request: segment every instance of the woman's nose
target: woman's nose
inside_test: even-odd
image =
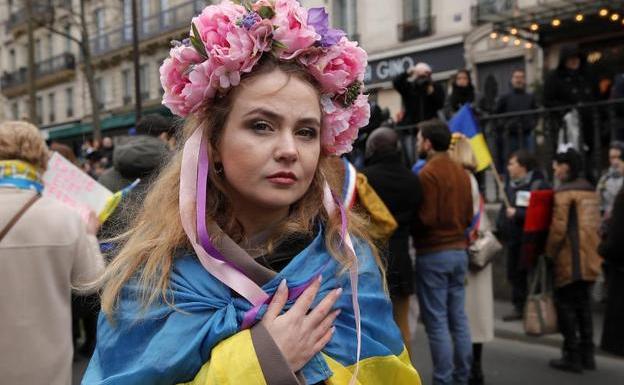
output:
[[[298,151],[297,146],[296,139],[294,135],[291,130],[285,130],[279,137],[278,141],[276,145],[275,154],[276,160],[281,161],[285,161],[292,162],[296,160],[298,156]]]

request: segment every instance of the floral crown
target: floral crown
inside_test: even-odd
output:
[[[349,40],[344,32],[338,29],[329,28],[327,13],[323,7],[306,9],[295,0],[282,0],[234,1],[224,0],[218,5],[207,6],[200,14],[192,19],[190,37],[180,42],[174,41],[168,58],[164,61],[160,69],[160,78],[164,91],[163,102],[174,114],[184,117],[198,110],[200,106],[227,92],[229,88],[239,84],[242,73],[249,73],[265,53],[281,60],[296,61],[306,69],[318,82],[321,88],[321,103],[323,111],[323,130],[321,138],[324,150],[329,154],[340,155],[350,151],[359,129],[368,123],[370,112],[367,97],[363,92],[363,80],[367,62],[367,54],[357,43]]]

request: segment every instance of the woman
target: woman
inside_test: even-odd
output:
[[[555,283],[555,301],[560,332],[563,336],[562,359],[550,360],[550,366],[556,369],[580,373],[584,370],[595,370],[596,366],[594,356],[593,327],[590,298],[590,289],[600,272],[602,261],[598,254],[600,214],[598,198],[592,185],[580,176],[582,165],[581,155],[572,148],[566,151],[557,153],[553,163],[554,177],[560,184],[555,190],[552,220],[546,244],[546,254],[554,259]]]
[[[366,54],[339,31],[328,28],[328,16],[322,8],[306,10],[295,0],[260,1],[238,5],[228,1],[206,7],[193,21],[190,41],[176,44],[161,68],[165,104],[175,113],[186,118],[183,152],[176,154],[152,186],[122,248],[103,276],[102,309],[96,349],[83,382],[87,384],[173,384],[185,382],[196,384],[347,384],[353,375],[379,385],[392,376],[396,383],[420,383],[402,343],[383,285],[377,257],[362,231],[363,222],[341,206],[327,158],[349,151],[358,129],[368,122],[368,104],[361,88]]]
[[[0,346],[7,352],[0,361],[0,371],[4,382],[18,384],[40,384],[63,385],[72,383],[72,359],[73,349],[71,327],[72,320],[71,305],[71,288],[82,285],[96,278],[104,270],[104,264],[95,235],[99,227],[98,218],[92,213],[88,224],[83,223],[80,215],[54,199],[40,196],[44,189],[41,177],[47,166],[49,151],[38,129],[27,122],[7,121],[0,124],[0,290],[0,308],[2,312],[0,319]]]
[[[465,104],[471,104],[475,102],[476,98],[476,93],[471,81],[471,76],[469,71],[465,69],[459,69],[452,84],[452,89],[446,100],[444,108],[445,116],[449,119]]]
[[[466,311],[468,316],[473,352],[473,359],[469,384],[476,385],[485,383],[482,367],[482,356],[483,344],[494,339],[494,318],[492,276],[492,263],[481,269],[471,268],[467,276],[466,295]],[[451,158],[463,166],[470,178],[471,182],[473,209],[478,225],[471,230],[486,231],[492,229],[482,203],[483,202],[474,173],[477,163],[469,141],[466,137],[454,135],[452,145],[449,151]]]

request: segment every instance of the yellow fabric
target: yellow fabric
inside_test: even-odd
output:
[[[104,223],[110,216],[115,210],[120,203],[123,196],[122,191],[118,191],[108,198],[106,202],[104,207],[98,215],[100,223]]]
[[[41,176],[36,167],[27,162],[19,160],[0,160],[0,178],[7,177],[14,177],[18,176],[34,181],[41,181]]]
[[[477,161],[477,165],[476,170],[478,172],[483,170],[487,168],[492,162],[492,157],[487,144],[483,135],[480,133],[469,139],[472,148]]]
[[[371,357],[360,361],[359,366],[358,380],[354,383],[357,385],[420,385],[421,381],[419,375],[412,365],[407,351],[405,348],[402,353],[398,356]],[[348,385],[356,365],[345,367],[328,356],[324,355],[326,361],[334,375],[325,381],[327,385]]]
[[[360,203],[370,216],[369,234],[376,240],[386,240],[391,236],[398,226],[397,222],[381,199],[369,184],[365,175],[357,172],[356,183],[356,189]]]
[[[214,347],[211,353],[211,360],[203,365],[193,381],[183,384],[186,385],[240,385],[244,384],[267,385],[252,343],[250,330],[246,329],[222,341]]]

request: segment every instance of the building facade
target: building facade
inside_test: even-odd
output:
[[[588,53],[593,64],[607,68],[609,74],[624,70],[619,63],[624,63],[624,27],[614,2],[596,1],[571,2],[551,0],[301,0],[306,7],[326,6],[333,25],[344,30],[370,54],[365,81],[367,89],[376,90],[378,105],[389,108],[393,117],[401,110],[401,98],[392,88],[391,79],[420,61],[430,63],[435,81],[447,81],[461,68],[468,68],[481,95],[493,100],[508,90],[510,73],[517,68],[525,68],[529,84],[538,90],[545,73],[556,66],[561,47],[573,41]],[[35,17],[34,48],[36,67],[37,107],[38,123],[51,139],[90,135],[91,109],[79,46],[63,34],[80,37],[80,24],[75,21],[80,9],[80,0],[33,0]],[[96,70],[96,92],[101,107],[103,132],[120,133],[134,125],[134,74],[132,60],[131,0],[94,0],[85,3],[90,46]],[[163,91],[160,86],[158,68],[168,53],[171,40],[183,38],[188,32],[190,19],[211,1],[204,0],[137,0],[140,43],[141,94],[145,111],[168,112],[159,104]],[[0,119],[18,119],[27,116],[28,107],[27,72],[27,26],[23,0],[7,0],[0,14],[0,84],[1,97]],[[38,24],[52,25],[54,31]]]

